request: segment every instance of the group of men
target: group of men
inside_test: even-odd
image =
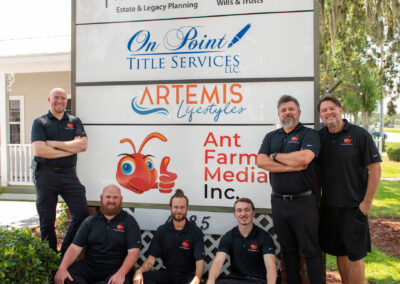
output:
[[[301,124],[299,120],[301,112],[297,98],[285,95],[278,100],[278,115],[283,127],[267,134],[262,143],[257,159],[257,165],[270,172],[272,215],[274,225],[282,250],[288,283],[300,283],[299,247],[303,253],[311,283],[326,283],[320,250],[337,256],[338,266],[343,283],[364,283],[364,268],[363,259],[371,248],[367,216],[380,180],[380,156],[372,139],[366,131],[342,118],[343,110],[338,100],[332,97],[323,97],[316,107],[325,126],[318,132]],[[120,189],[114,185],[105,186],[100,198],[101,204],[99,213],[89,216],[84,186],[80,182],[75,171],[77,153],[87,150],[87,137],[80,119],[66,113],[67,95],[62,88],[51,89],[48,99],[50,107],[49,112],[34,121],[32,129],[32,145],[34,153],[34,175],[37,192],[37,208],[40,220],[41,238],[49,242],[51,248],[57,251],[57,242],[54,227],[58,195],[62,195],[73,217],[61,247],[62,261],[55,277],[55,283],[129,283],[133,280],[134,284],[161,283],[200,283],[204,269],[204,240],[202,231],[186,218],[189,200],[180,189],[171,197],[169,205],[172,219],[158,228],[151,242],[148,258],[133,275],[133,267],[137,262],[141,245],[140,229],[134,218],[121,209],[122,199]],[[269,234],[252,223],[255,209],[251,199],[241,198],[234,203],[234,215],[238,225],[221,238],[216,256],[210,268],[207,284],[220,283],[275,283],[277,278],[275,254],[275,247]],[[226,279],[218,278],[228,254],[231,262],[231,275]],[[165,269],[153,270],[157,257],[162,259]],[[318,185],[322,186],[321,205],[319,209],[316,193]],[[84,258],[76,261],[84,248]]]
[[[301,124],[299,120],[301,112],[297,99],[291,96],[285,95],[278,100],[278,114],[282,127],[267,134],[262,143],[257,159],[257,165],[270,172],[272,191],[271,201],[273,222],[282,250],[288,283],[300,283],[299,262],[299,247],[303,253],[311,283],[325,283],[322,260],[320,249],[337,257],[338,268],[343,283],[364,283],[364,266],[363,259],[371,248],[367,214],[368,216],[380,179],[380,155],[371,137],[368,132],[342,118],[343,110],[339,101],[332,97],[323,97],[318,104],[317,110],[324,125],[318,132]],[[321,206],[319,210],[316,192],[319,183],[322,188]]]
[[[62,284],[67,283],[126,284],[130,283],[139,284],[200,284],[204,270],[204,237],[202,231],[192,222],[186,218],[189,207],[188,200],[181,189],[177,189],[170,200],[169,207],[172,219],[158,228],[150,244],[147,260],[133,273],[133,268],[138,259],[141,245],[141,235],[139,227],[133,216],[121,210],[122,198],[120,190],[116,185],[109,185],[104,188],[100,198],[101,202],[100,211],[84,220],[71,244],[65,254],[55,276],[55,284]],[[257,284],[276,283],[276,274],[275,247],[269,234],[252,223],[255,212],[254,206],[251,200],[246,198],[239,198],[234,205],[234,215],[237,220],[238,226],[234,228],[223,236],[219,245],[218,251],[209,273],[208,284],[224,284],[228,283],[241,284],[253,283]],[[232,272],[229,277],[216,281],[227,256],[230,255]],[[165,268],[153,270],[157,258],[161,259]],[[78,261],[77,259],[85,247],[84,257]]]

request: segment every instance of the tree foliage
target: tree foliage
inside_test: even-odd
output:
[[[320,0],[320,68],[321,96],[325,94],[327,87],[333,86],[338,79],[343,81],[333,94],[342,101],[345,112],[357,117],[358,111],[362,113],[364,127],[368,122],[368,118],[377,106],[377,102],[383,97],[393,92],[398,93],[400,87],[397,78],[399,74],[399,54],[400,46],[399,23],[399,0]]]

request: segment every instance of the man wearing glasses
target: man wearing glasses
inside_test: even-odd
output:
[[[169,207],[171,214],[172,220],[160,226],[157,230],[152,240],[150,245],[148,258],[136,272],[133,279],[135,284],[199,284],[204,270],[204,240],[202,231],[193,223],[186,219],[188,208],[188,199],[184,194],[182,190],[177,189],[175,193],[170,200]],[[161,259],[165,268],[157,271],[151,271],[156,261],[156,257]]]

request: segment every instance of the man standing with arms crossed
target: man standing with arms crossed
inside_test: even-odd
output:
[[[72,215],[72,221],[65,236],[61,249],[61,254],[63,255],[74,237],[81,223],[89,214],[85,193],[85,188],[80,182],[76,174],[75,168],[77,160],[77,153],[86,151],[87,145],[87,137],[80,119],[66,113],[67,97],[66,91],[60,88],[55,88],[50,91],[48,98],[50,108],[48,113],[36,119],[33,123],[31,135],[32,147],[34,154],[34,175],[37,194],[37,199],[36,203],[40,221],[41,238],[48,241],[51,248],[57,252],[57,241],[55,231],[55,227],[56,207],[59,194],[65,200]]]
[[[204,270],[204,237],[202,232],[195,224],[186,219],[188,208],[188,200],[181,189],[177,189],[175,193],[170,200],[169,207],[172,219],[158,228],[152,240],[150,245],[148,258],[136,272],[134,276],[134,284],[199,284]],[[156,271],[151,271],[158,257],[162,259],[163,265],[167,268]]]
[[[221,238],[217,252],[210,269],[207,284],[248,284],[252,283],[257,284],[275,284],[277,277],[275,253],[275,246],[271,237],[266,231],[253,224],[253,218],[256,212],[252,201],[247,198],[238,198],[234,204],[234,215],[238,225],[228,232]],[[225,278],[216,280],[228,255],[230,256],[231,266],[231,274]]]
[[[318,233],[319,214],[316,195],[314,191],[316,187],[315,159],[319,152],[320,144],[318,135],[316,131],[306,127],[299,123],[299,118],[301,113],[297,99],[291,96],[285,95],[278,100],[278,115],[283,127],[267,134],[263,141],[257,157],[257,166],[270,172],[270,180],[272,188],[271,204],[274,225],[282,250],[288,283],[300,283],[300,269],[299,246],[302,250],[307,266],[308,274],[311,283],[325,283],[323,267],[319,244]]]
[[[321,248],[326,252],[336,256],[340,275],[344,284],[350,284],[364,283],[365,275],[363,258],[371,251],[370,235],[367,215],[371,208],[373,200],[379,184],[381,173],[380,163],[381,159],[378,151],[369,133],[362,128],[351,124],[342,118],[343,110],[339,101],[331,96],[321,99],[317,107],[320,117],[325,125],[319,132],[321,140],[321,150],[318,162],[320,167],[322,188],[320,238]]]

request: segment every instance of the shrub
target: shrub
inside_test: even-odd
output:
[[[60,207],[57,209],[56,228],[57,237],[61,238],[62,240],[65,236],[66,232],[68,228],[67,210],[67,206],[66,203],[62,203],[58,206]]]
[[[48,243],[35,236],[27,229],[19,229],[7,227],[0,228],[0,283],[38,283],[43,284],[52,283],[53,281],[54,274],[58,266],[60,257],[51,249],[49,247]]]
[[[395,161],[400,161],[400,143],[392,143],[388,146],[387,153],[387,154],[390,160]]]

